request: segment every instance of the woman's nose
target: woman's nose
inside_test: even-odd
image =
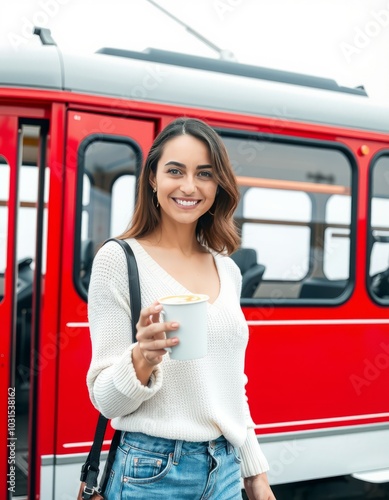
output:
[[[183,181],[180,187],[180,190],[186,195],[190,195],[194,193],[196,189],[196,187],[195,180],[191,177],[187,176]]]

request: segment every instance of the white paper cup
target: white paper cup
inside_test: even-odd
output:
[[[179,344],[169,349],[171,359],[178,360],[190,360],[202,358],[207,355],[207,303],[209,296],[202,294],[187,294],[183,295],[168,296],[157,299],[163,307],[162,315],[164,321],[173,322],[178,322],[180,327],[176,330],[167,332],[167,338],[175,337],[179,338]]]

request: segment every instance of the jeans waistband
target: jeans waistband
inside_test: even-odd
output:
[[[132,447],[163,454],[164,455],[173,454],[173,463],[178,464],[181,455],[189,454],[209,453],[213,455],[216,451],[226,447],[227,453],[231,453],[233,446],[226,440],[224,436],[220,436],[216,439],[208,441],[194,442],[162,438],[148,435],[143,433],[129,432],[122,432],[121,439],[121,445],[127,445]]]

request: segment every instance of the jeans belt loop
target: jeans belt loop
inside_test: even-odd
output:
[[[173,458],[173,464],[178,466],[182,451],[183,441],[181,440],[177,440],[175,444],[175,446]]]

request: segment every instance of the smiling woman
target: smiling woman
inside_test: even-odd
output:
[[[131,496],[142,499],[199,498],[241,499],[241,475],[250,500],[274,500],[266,475],[268,465],[256,438],[245,393],[244,359],[248,338],[248,328],[240,306],[241,277],[238,267],[227,255],[237,248],[239,239],[232,217],[238,201],[238,187],[224,144],[214,130],[201,120],[177,119],[162,131],[151,148],[139,180],[139,194],[131,227],[121,237],[133,248],[139,268],[142,308],[137,326],[137,342],[131,343],[128,334],[128,318],[131,314],[127,283],[121,278],[127,274],[123,257],[112,242],[102,246],[95,258],[89,290],[89,315],[93,354],[87,380],[92,403],[106,416],[113,419],[113,426],[121,431],[121,441],[105,493],[108,500]],[[157,297],[202,294],[209,299],[205,313],[200,319],[207,322],[207,354],[199,359],[177,361],[172,351],[180,342],[178,320],[160,321],[162,306]]]

